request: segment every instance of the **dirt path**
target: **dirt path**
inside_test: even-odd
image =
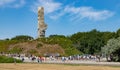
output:
[[[0,64],[0,70],[120,70],[120,67],[115,67],[101,66],[87,66],[75,65],[71,66],[73,65],[69,65],[55,64],[26,64],[28,63],[22,64],[15,64],[17,65],[13,64],[8,64],[4,63],[6,64]]]

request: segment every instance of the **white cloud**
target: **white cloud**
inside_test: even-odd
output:
[[[37,12],[38,5],[39,6],[43,6],[45,9],[45,14],[49,14],[54,12],[60,9],[61,7],[61,3],[57,2],[54,2],[53,0],[37,0],[39,1],[35,2],[33,6],[31,6],[31,8],[33,12]]]
[[[68,18],[72,20],[76,20],[87,19],[96,21],[100,20],[104,20],[108,18],[113,16],[114,14],[114,13],[108,10],[97,10],[92,7],[81,7],[69,6],[71,5],[66,6],[59,2],[57,2],[54,0],[35,0],[36,2],[31,6],[31,10],[36,13],[37,13],[37,10],[38,6],[43,6],[45,9],[45,13],[47,16],[48,17],[52,19],[57,19],[63,16],[68,16]],[[6,7],[13,8],[17,8],[21,7],[25,5],[25,0],[0,0],[0,7]]]
[[[4,7],[17,8],[21,7],[25,4],[25,0],[0,0],[0,7]]]
[[[71,14],[73,18],[74,19],[79,20],[77,19],[82,19],[86,18],[90,20],[95,20],[96,21],[100,20],[104,20],[114,15],[114,13],[108,10],[100,10],[100,11],[93,9],[95,8],[89,7],[74,7],[66,6],[64,10],[65,12]]]
[[[50,18],[55,20],[59,18],[65,14],[64,12],[60,11],[61,12],[56,12],[49,15]]]
[[[3,5],[9,4],[15,2],[15,0],[0,0],[0,6],[5,6]]]
[[[31,6],[31,10],[36,13],[37,13],[37,10],[38,6],[43,6],[45,10],[45,14],[48,15],[46,16],[52,19],[56,19],[55,20],[59,18],[64,16],[68,16],[67,19],[69,19],[73,21],[85,19],[92,20],[93,21],[104,20],[108,18],[113,16],[114,14],[114,13],[108,10],[97,10],[92,7],[81,7],[69,6],[71,5],[66,6],[59,2],[55,2],[54,0],[37,0],[37,2],[33,3],[35,4]]]
[[[25,5],[25,0],[18,0],[20,1],[12,6],[13,8],[17,8],[21,7]]]

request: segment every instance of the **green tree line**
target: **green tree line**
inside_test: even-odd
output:
[[[90,54],[97,54],[101,53],[101,48],[105,46],[106,44],[107,46],[108,41],[111,39],[120,37],[120,30],[119,28],[116,32],[112,32],[106,31],[102,32],[95,29],[92,30],[87,32],[78,32],[69,36],[59,35],[50,35],[50,36],[45,38],[37,39],[37,41],[41,41],[48,44],[58,44],[62,46],[66,51],[69,55],[77,54],[77,53]],[[30,36],[24,35],[19,35],[21,36],[12,37],[14,38],[4,40],[0,40],[0,48],[3,48],[1,51],[6,49],[8,47],[4,48],[6,47],[3,47],[3,45],[7,46],[7,42],[8,44],[13,43],[15,43],[27,41],[31,41],[35,39],[34,38]],[[78,49],[76,50],[75,50],[74,49],[74,53],[73,50],[74,48]],[[78,51],[77,50],[79,50],[79,53]],[[76,51],[77,51],[77,52],[75,52]]]

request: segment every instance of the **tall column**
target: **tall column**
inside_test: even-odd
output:
[[[47,24],[45,24],[44,19],[44,8],[42,7],[38,7],[38,38],[42,38],[45,37],[45,31],[47,28]]]

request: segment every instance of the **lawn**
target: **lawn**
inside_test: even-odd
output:
[[[116,67],[104,66],[89,66],[77,65],[72,65],[74,66],[70,65],[54,64],[39,64],[25,63],[18,63],[20,64],[16,63],[18,64],[10,63],[1,63],[0,66],[0,70],[120,70],[120,67]]]

